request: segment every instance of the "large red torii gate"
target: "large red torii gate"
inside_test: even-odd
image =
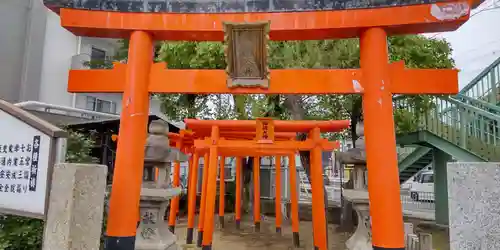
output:
[[[127,64],[116,64],[113,70],[70,70],[68,92],[124,92],[123,105],[115,171],[108,223],[107,240],[108,249],[131,250],[135,246],[136,218],[138,211],[143,159],[149,103],[149,93],[220,93],[243,94],[255,93],[264,94],[359,94],[363,96],[370,205],[374,249],[404,249],[404,238],[402,214],[400,201],[395,136],[392,109],[392,94],[454,94],[458,92],[457,70],[407,69],[400,63],[388,63],[387,35],[450,31],[456,29],[468,20],[471,8],[480,1],[451,0],[443,2],[392,7],[327,11],[250,13],[132,13],[66,9],[54,9],[61,15],[61,25],[76,35],[87,36],[131,39]],[[228,76],[224,70],[170,70],[165,63],[153,64],[153,40],[224,41],[223,22],[234,23],[269,23],[269,40],[304,40],[360,37],[360,69],[337,70],[331,69],[294,69],[270,70],[266,78],[269,83],[268,88],[250,87],[227,87]],[[316,249],[326,250],[326,246],[315,241]]]

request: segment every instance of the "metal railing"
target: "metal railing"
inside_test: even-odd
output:
[[[439,97],[430,97],[430,110],[426,113],[419,113],[404,99],[395,100],[395,113],[401,115],[401,114],[414,119],[407,127],[415,131],[422,130],[426,130],[486,160],[491,161],[500,161],[500,115],[486,111],[478,107],[473,106],[451,97]]]
[[[328,200],[329,203],[339,205],[341,201],[341,188],[340,183],[334,183],[336,184],[329,185],[325,185],[326,193]],[[311,188],[310,184],[308,184],[300,183],[299,188],[299,202],[302,203],[311,203],[312,199],[312,195]]]
[[[488,102],[483,101],[479,99],[475,99],[464,95],[459,94],[454,97],[453,98],[464,103],[475,107],[488,112],[496,115],[500,115],[500,106],[497,106]]]
[[[418,192],[402,191],[400,197],[403,208],[403,210],[410,210],[408,211],[416,210],[420,211],[421,210],[426,210],[431,211],[435,210],[434,196],[434,192]]]
[[[433,214],[435,209],[434,196],[434,192],[410,192],[410,190],[402,190],[400,196],[402,207],[403,210],[408,211],[427,212]],[[328,197],[328,202],[332,205],[340,206],[341,202],[341,189],[340,185],[336,186],[329,185],[325,186]],[[312,199],[310,185],[306,184],[300,184],[299,187],[299,203],[311,203]]]
[[[470,98],[487,102],[497,106],[500,100],[500,58],[499,58],[486,68],[459,92],[460,95],[466,96]]]

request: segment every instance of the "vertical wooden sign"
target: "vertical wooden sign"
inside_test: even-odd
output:
[[[257,129],[256,134],[256,139],[257,143],[265,143],[272,144],[274,141],[274,124],[272,119],[270,118],[257,118],[256,129]]]

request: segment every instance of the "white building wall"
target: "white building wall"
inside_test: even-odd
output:
[[[48,13],[46,25],[45,41],[43,56],[42,72],[40,82],[40,86],[39,101],[47,103],[71,107],[72,103],[72,94],[67,92],[68,75],[71,67],[71,57],[77,54],[77,37],[60,26],[60,17],[53,12],[47,10]]]
[[[0,68],[0,72],[4,77],[0,78],[2,98],[13,102],[24,101],[35,101],[75,108],[87,109],[87,96],[91,96],[101,100],[113,102],[115,106],[115,113],[121,113],[122,94],[92,93],[71,94],[67,92],[68,77],[70,68],[84,68],[83,62],[89,61],[93,47],[105,51],[107,58],[113,58],[119,46],[117,40],[85,37],[79,38],[60,26],[60,16],[44,7],[40,0],[7,0],[7,2],[0,0],[0,6],[5,7],[5,12],[0,10],[4,15],[6,20],[13,20],[12,15],[21,17],[18,21],[25,20],[24,22],[18,22],[16,26],[0,25],[0,29],[9,37],[1,37],[2,49],[0,53],[7,63]],[[160,114],[160,102],[152,101],[150,105],[151,114]]]

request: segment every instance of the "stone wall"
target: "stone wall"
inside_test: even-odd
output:
[[[475,249],[500,249],[500,163],[449,163],[447,171],[448,177],[449,218],[450,250]]]

